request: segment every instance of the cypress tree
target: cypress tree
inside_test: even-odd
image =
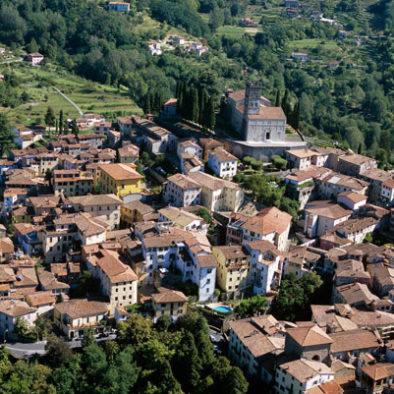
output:
[[[78,136],[79,132],[79,129],[77,124],[76,119],[73,119],[72,123],[72,127],[71,132],[76,136]]]
[[[145,105],[145,109],[144,107],[145,114],[151,113],[152,111],[152,107],[151,103],[152,99],[151,93],[148,93],[147,97],[146,95]]]
[[[211,96],[208,101],[206,109],[206,124],[207,128],[212,129],[215,127],[216,122],[215,109],[214,100],[212,96]]]
[[[205,115],[207,104],[207,95],[205,89],[201,89],[199,92],[199,104],[200,110],[199,115],[199,119],[198,123],[204,127],[206,126],[205,123]]]
[[[182,83],[180,83],[179,90],[179,96],[177,98],[177,112],[180,114],[182,114],[183,110],[183,99],[184,91]]]
[[[291,108],[289,100],[289,93],[287,89],[286,89],[281,105],[284,112],[287,117],[290,117],[291,115]]]
[[[198,91],[195,87],[194,89],[193,87],[191,96],[192,102],[192,107],[191,120],[198,123],[199,121],[199,116],[200,112],[199,107],[199,98]]]
[[[292,112],[292,126],[297,130],[299,129],[300,115],[300,105],[299,101],[297,101]]]
[[[186,88],[185,94],[184,97],[184,112],[183,114],[184,118],[189,119],[187,120],[192,120],[193,109],[192,100],[192,94],[191,90],[193,89]]]
[[[275,103],[275,107],[279,107],[281,106],[281,102],[280,91],[278,88],[276,95]]]
[[[63,132],[64,124],[63,114],[63,110],[60,110],[59,115],[59,133],[61,134]]]
[[[179,81],[177,81],[176,85],[176,89],[175,96],[178,100],[179,99],[181,94],[181,82]]]

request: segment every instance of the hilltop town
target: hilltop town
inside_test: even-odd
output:
[[[0,393],[107,394],[390,394],[394,392],[394,61],[393,52],[394,0],[334,0],[329,2],[288,0],[39,0],[3,0],[0,5]]]
[[[338,147],[318,146],[303,141],[286,140],[286,117],[281,107],[275,107],[262,96],[260,84],[247,84],[246,90],[225,92],[227,118],[240,132],[238,140],[220,138],[209,130],[185,134],[174,128],[170,130],[160,125],[179,115],[177,99],[170,99],[164,105],[159,118],[132,116],[119,117],[112,123],[99,114],[85,114],[79,119],[62,121],[61,132],[53,139],[53,127],[44,125],[18,125],[13,131],[15,146],[0,162],[2,193],[0,239],[0,336],[6,341],[22,341],[52,332],[77,346],[88,334],[103,340],[115,340],[121,324],[137,313],[155,324],[167,318],[170,324],[193,312],[202,314],[210,324],[215,351],[226,355],[247,377],[276,392],[293,392],[296,386],[302,392],[345,392],[350,388],[360,388],[374,394],[376,386],[389,387],[393,376],[394,316],[394,249],[392,245],[394,230],[394,181],[392,173],[379,168],[376,160]],[[267,193],[279,193],[270,204]],[[46,329],[40,332],[44,320]]]

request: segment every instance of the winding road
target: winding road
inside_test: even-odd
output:
[[[74,106],[80,115],[83,116],[84,114],[80,107],[74,102],[65,94],[60,90],[57,87],[53,86],[54,89],[64,98],[73,106]]]
[[[5,344],[7,348],[15,358],[27,358],[31,356],[36,354],[40,355],[44,355],[46,353],[45,348],[47,341],[40,341],[32,343],[24,343],[20,342],[12,343],[7,343]],[[116,339],[116,334],[112,334],[105,338],[96,338],[96,342],[98,343]],[[67,342],[71,348],[77,348],[81,347],[81,341],[75,340]]]

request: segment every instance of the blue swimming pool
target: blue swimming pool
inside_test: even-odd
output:
[[[233,311],[230,307],[226,306],[218,306],[213,309],[215,312],[224,313],[231,313]]]

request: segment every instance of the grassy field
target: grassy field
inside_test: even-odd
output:
[[[311,39],[305,39],[301,40],[297,40],[291,41],[288,45],[290,49],[299,51],[300,50],[310,50],[314,49],[319,48],[323,50],[334,50],[339,51],[341,50],[338,46],[336,42],[333,40]]]
[[[233,38],[238,38],[242,37],[245,33],[253,35],[262,30],[259,28],[250,28],[237,26],[227,25],[226,25],[221,27],[217,30],[217,34],[221,35],[222,36],[224,35]]]
[[[49,64],[42,67],[32,67],[24,63],[15,63],[7,67],[0,65],[0,73],[8,70],[12,71],[17,75],[21,82],[20,87],[21,92],[26,91],[30,97],[28,102],[15,108],[0,108],[0,111],[5,111],[12,122],[25,124],[34,123],[42,123],[48,106],[52,107],[56,114],[62,109],[66,118],[74,118],[79,116],[77,110],[52,87],[57,87],[79,106],[83,112],[96,112],[109,115],[118,113],[131,114],[142,114],[141,110],[128,96],[127,89],[119,90],[111,86],[98,84],[76,76],[69,73],[64,69]]]

